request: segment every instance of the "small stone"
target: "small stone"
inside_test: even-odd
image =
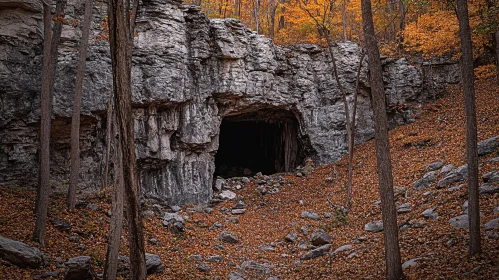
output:
[[[285,241],[289,242],[293,242],[297,239],[298,235],[295,233],[290,233],[292,234],[288,234],[285,238]]]
[[[366,231],[375,233],[383,231],[383,224],[381,220],[377,221],[376,221],[365,224],[364,230]]]
[[[90,209],[91,210],[95,211],[99,210],[99,205],[93,204],[89,204],[91,203],[87,204],[86,208]]]
[[[462,215],[449,219],[449,223],[453,228],[458,229],[465,229],[469,228],[468,215],[464,214],[466,215]]]
[[[197,254],[193,254],[188,257],[188,258],[192,259],[196,261],[200,261],[204,259],[203,258],[202,255]]]
[[[449,192],[451,192],[459,189],[463,187],[464,185],[462,184],[458,184],[460,185],[453,186],[449,188],[448,189]]]
[[[418,261],[424,260],[424,258],[416,258],[409,260],[403,263],[402,265],[402,269],[405,269],[409,267],[413,267],[417,266]]]
[[[497,171],[492,171],[483,175],[482,178],[485,183],[488,183],[499,182],[499,172]]]
[[[413,188],[416,190],[421,190],[430,186],[436,179],[436,172],[434,171],[430,171],[424,175],[422,179],[419,180],[414,183]]]
[[[495,136],[480,142],[477,144],[477,148],[478,156],[481,156],[489,154],[493,152],[499,148],[499,136]]]
[[[61,220],[57,219],[51,221],[52,225],[57,229],[62,232],[69,232],[71,229],[72,228],[70,224]]]
[[[220,240],[226,243],[235,244],[239,243],[239,241],[236,235],[225,232],[222,232],[218,237]]]
[[[338,248],[334,251],[333,251],[332,255],[338,254],[338,253],[351,250],[354,247],[351,245],[344,245]]]
[[[300,229],[304,235],[307,235],[308,233],[308,226],[302,226]]]
[[[407,213],[411,211],[412,209],[412,207],[410,203],[405,203],[400,205],[399,205],[396,207],[397,213],[401,214],[403,213]]]
[[[267,181],[258,179],[254,181],[256,182],[255,183],[259,185],[263,185],[267,183],[265,182]]]
[[[80,250],[85,250],[86,248],[87,247],[83,244],[79,244],[77,248]]]
[[[236,198],[237,195],[233,192],[229,190],[225,190],[223,191],[219,194],[219,198],[223,200],[231,200],[235,198]]]
[[[331,242],[332,238],[329,234],[322,230],[318,230],[318,231],[313,232],[310,239],[310,243],[314,245],[315,246],[319,246],[332,243]]]
[[[75,243],[79,242],[79,236],[75,235],[74,236],[70,236],[69,239],[70,242],[75,242]]]
[[[215,184],[213,188],[214,190],[219,192],[222,191],[222,188],[225,182],[225,181],[226,180],[218,178],[220,179],[216,179]]]
[[[232,209],[231,212],[233,215],[240,215],[245,213],[246,211],[246,209]]]
[[[497,219],[494,219],[485,224],[484,227],[485,231],[491,230],[499,228],[499,218],[495,218]]]
[[[499,239],[499,232],[497,231],[487,231],[487,237],[491,239]]]
[[[492,214],[496,214],[499,213],[499,206],[498,206],[494,208],[492,212],[494,213]]]
[[[175,205],[173,206],[171,206],[171,210],[175,213],[181,211],[181,208],[179,206]]]
[[[155,213],[155,212],[151,210],[146,210],[148,211],[144,211],[142,214],[143,217],[149,217],[154,215]]]
[[[457,243],[458,242],[454,239],[451,239],[447,241],[446,244],[447,246],[452,247],[450,246],[455,246]]]
[[[488,184],[482,184],[479,188],[479,194],[482,195],[492,195],[496,193],[499,193],[499,186],[496,186]]]
[[[196,268],[198,271],[206,273],[211,271],[211,267],[207,264],[203,262],[202,262],[198,264]]]
[[[55,271],[51,271],[53,272],[47,272],[40,275],[35,276],[35,278],[41,279],[50,278],[57,278],[59,276],[59,272]]]
[[[233,207],[231,208],[234,209],[244,209],[248,206],[241,200],[238,200],[237,204]]]
[[[206,258],[206,262],[222,262],[224,258],[223,256],[217,255],[211,255],[213,256],[209,256]]]
[[[427,219],[434,220],[438,219],[439,217],[438,213],[435,210],[435,208],[431,208],[424,210],[422,213],[423,218]]]
[[[269,252],[273,252],[275,249],[272,247],[271,247],[264,246],[260,248],[262,251]]]
[[[213,212],[213,208],[207,207],[208,208],[204,208],[204,212],[208,214],[214,213]]]
[[[428,165],[427,169],[430,171],[435,171],[443,167],[445,163],[441,161],[436,161],[438,162],[434,162],[429,165]]]
[[[234,217],[232,217],[229,219],[232,223],[236,224],[240,223],[239,222],[238,218]]]
[[[327,254],[331,246],[331,244],[327,244],[312,250],[303,255],[300,259],[303,260],[308,260],[323,256]]]
[[[454,169],[454,165],[450,164],[449,164],[447,165],[446,165],[440,170],[439,177],[441,177],[445,176]]]
[[[242,177],[241,182],[245,184],[246,184],[250,183],[250,179],[247,177]]]
[[[219,222],[215,222],[213,225],[218,228],[222,228],[222,224]]]
[[[71,258],[65,263],[65,268],[64,279],[68,280],[73,279],[93,279],[95,274],[91,262],[91,258],[88,256],[81,256],[77,257]]]
[[[164,270],[161,259],[158,255],[147,253],[145,253],[146,267],[147,274],[149,274],[162,273]]]
[[[261,195],[265,195],[267,192],[267,188],[264,186],[260,186],[256,188],[257,190]]]
[[[307,218],[311,219],[316,220],[320,219],[319,215],[313,211],[309,210],[310,211],[303,211],[301,214],[301,218]]]
[[[150,241],[148,242],[154,245],[156,245],[158,242],[159,241],[155,238],[151,238],[147,241]]]
[[[496,157],[491,159],[490,158],[489,162],[494,163],[495,162],[499,162],[499,157]]]
[[[232,272],[228,275],[228,279],[231,280],[245,280],[242,274],[238,272]]]

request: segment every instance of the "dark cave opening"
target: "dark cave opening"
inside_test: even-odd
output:
[[[219,148],[215,158],[215,176],[227,177],[246,176],[250,176],[260,172],[266,175],[283,172],[291,172],[304,161],[305,155],[303,147],[303,142],[299,134],[299,125],[297,119],[291,112],[283,110],[261,110],[256,112],[233,116],[225,117],[222,121],[220,129],[219,144]]]

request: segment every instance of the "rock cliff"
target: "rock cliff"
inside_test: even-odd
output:
[[[215,170],[227,171],[228,166],[214,166],[222,134],[230,134],[229,124],[268,124],[267,128],[257,130],[262,135],[271,130],[274,136],[264,148],[269,148],[275,172],[291,171],[309,157],[317,163],[333,163],[347,152],[344,109],[339,90],[330,67],[328,55],[316,45],[300,45],[290,48],[275,46],[270,40],[247,29],[235,19],[211,20],[201,13],[199,7],[182,5],[179,0],[142,0],[138,19],[133,58],[133,101],[139,173],[144,196],[175,204],[207,203],[212,195],[212,184]],[[39,93],[41,85],[42,18],[40,2],[35,0],[0,0],[0,184],[37,186],[39,115]],[[81,151],[82,161],[80,194],[100,190],[104,163],[106,116],[105,110],[112,83],[109,49],[106,41],[96,39],[103,33],[106,11],[106,3],[97,1],[94,8],[94,21],[82,101]],[[81,33],[78,27],[64,26],[53,103],[53,118],[51,142],[51,177],[55,189],[63,189],[69,177],[69,143],[77,44]],[[384,73],[391,126],[414,122],[421,105],[434,98],[428,89],[436,89],[434,81],[425,79],[420,68],[411,65],[404,59],[384,59]],[[334,48],[341,82],[348,93],[348,101],[351,107],[361,48],[353,43],[337,43]],[[356,142],[362,142],[371,138],[373,134],[369,97],[368,69],[365,61],[361,68],[360,92],[357,115]],[[83,0],[70,0],[65,15],[82,19]],[[227,154],[246,149],[250,142],[244,143]],[[260,172],[247,168],[243,172]]]

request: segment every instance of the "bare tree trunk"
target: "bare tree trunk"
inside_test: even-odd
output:
[[[405,29],[405,19],[406,15],[404,3],[402,0],[397,1],[399,2],[400,17],[399,26],[400,31],[399,34],[399,48],[402,48],[403,46],[404,37],[403,33]]]
[[[269,36],[272,40],[274,38],[275,34],[275,17],[276,9],[277,7],[275,1],[277,0],[270,0],[270,17],[269,32]]]
[[[499,30],[497,30],[494,35],[495,39],[495,56],[496,64],[497,78],[497,82],[499,86]]]
[[[480,219],[479,212],[478,175],[477,133],[476,111],[474,85],[474,72],[471,33],[469,23],[467,0],[457,0],[457,11],[460,29],[461,49],[462,54],[461,61],[461,71],[466,117],[466,153],[468,168],[468,194],[469,212],[468,210],[470,239],[469,246],[469,252],[470,256],[481,253]]]
[[[43,3],[44,11],[44,40],[43,63],[41,101],[40,142],[39,185],[37,189],[37,197],[35,207],[36,221],[33,236],[33,240],[44,246],[44,239],[50,192],[49,182],[50,172],[50,136],[51,124],[52,94],[54,85],[59,43],[62,29],[62,22],[56,21],[52,30],[51,0],[47,3]],[[58,0],[56,6],[55,15],[63,15],[67,0]]]
[[[362,64],[365,54],[366,53],[362,52],[359,62],[358,69],[357,68],[356,88],[354,93],[353,110],[351,119],[350,129],[350,133],[351,137],[348,140],[348,172],[347,198],[345,204],[346,207],[349,208],[351,203],[352,196],[353,182],[352,184],[353,176],[353,165],[354,145],[356,121],[357,101],[358,94],[359,90],[360,80],[360,75]]]
[[[112,95],[110,95],[109,98],[107,106],[106,121],[106,146],[105,165],[104,172],[103,185],[102,189],[104,189],[108,186],[109,166],[110,155],[111,147],[112,128],[113,116],[113,110]]]
[[[145,251],[143,237],[143,227],[142,222],[139,196],[140,192],[137,175],[134,136],[134,130],[132,116],[131,100],[132,96],[131,83],[131,54],[133,41],[133,31],[134,23],[130,21],[125,9],[125,5],[122,0],[110,0],[108,9],[110,46],[113,70],[113,85],[115,109],[120,137],[120,142],[123,160],[123,172],[125,191],[125,195],[127,203],[127,213],[129,234],[130,260],[131,267],[130,278],[136,280],[146,280]],[[137,5],[134,1],[134,10],[136,10]],[[131,20],[135,20],[134,15]]]
[[[257,34],[259,34],[259,16],[260,4],[260,0],[255,0],[255,29]]]
[[[85,10],[82,34],[79,51],[79,56],[76,74],[75,91],[74,101],[72,114],[71,137],[71,162],[70,179],[67,198],[67,205],[68,209],[74,209],[76,202],[76,191],[79,177],[80,161],[79,136],[80,124],[81,100],[83,88],[83,84],[85,73],[86,62],[90,29],[92,17],[93,0],[87,0],[85,4]]]
[[[341,6],[342,17],[342,21],[343,33],[344,41],[346,41],[348,40],[347,33],[346,13],[346,0],[343,0],[342,7]]]
[[[362,19],[367,52],[370,69],[370,76],[372,95],[372,104],[374,119],[378,179],[380,191],[384,234],[386,277],[388,279],[399,279],[404,277],[401,265],[401,259],[398,238],[398,231],[397,220],[393,190],[393,182],[390,151],[389,149],[388,126],[386,111],[385,96],[382,72],[382,68],[372,16],[371,4],[371,0],[361,0],[362,12]]]
[[[112,201],[112,213],[110,223],[110,230],[108,238],[108,244],[106,256],[106,261],[104,269],[103,279],[108,280],[112,280],[116,279],[120,242],[122,233],[123,221],[123,207],[124,203],[123,184],[123,169],[119,137],[115,143],[115,148],[114,155],[115,153],[114,166],[114,181]]]

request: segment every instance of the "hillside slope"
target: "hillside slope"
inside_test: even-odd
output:
[[[347,217],[338,215],[327,200],[336,205],[342,205],[346,194],[347,159],[332,165],[320,166],[303,178],[292,174],[277,174],[270,177],[250,178],[250,182],[245,184],[235,180],[226,180],[225,184],[243,198],[245,213],[234,215],[230,213],[237,200],[222,201],[209,209],[197,206],[181,208],[180,216],[187,216],[184,233],[173,234],[162,225],[163,211],[170,208],[151,205],[145,205],[154,211],[145,220],[147,252],[159,255],[165,267],[164,273],[152,275],[151,279],[238,279],[267,279],[274,276],[278,279],[382,279],[384,274],[383,234],[364,231],[365,224],[381,219],[375,161],[374,142],[370,141],[356,147],[354,161],[354,183],[353,206]],[[423,110],[421,118],[414,123],[393,129],[390,134],[396,192],[400,194],[396,204],[410,203],[412,210],[399,216],[402,261],[418,258],[416,266],[403,269],[409,279],[452,279],[457,278],[496,279],[499,274],[499,230],[483,232],[483,255],[469,260],[467,256],[467,229],[456,230],[449,225],[449,219],[463,214],[463,204],[466,200],[466,186],[450,188],[465,183],[461,181],[440,189],[435,188],[440,177],[426,189],[416,190],[412,188],[415,181],[423,177],[430,163],[440,161],[459,167],[465,163],[464,111],[461,91],[457,85],[449,88],[445,96]],[[62,279],[64,269],[61,265],[67,258],[82,255],[91,255],[96,273],[102,273],[108,225],[109,196],[104,193],[89,202],[98,206],[97,211],[85,207],[69,214],[64,208],[64,197],[54,197],[50,206],[49,220],[62,220],[72,224],[69,232],[58,231],[52,224],[48,224],[45,253],[51,257],[46,265],[38,269],[22,269],[0,260],[0,273],[3,279],[31,279],[46,272],[57,271]],[[30,240],[34,223],[33,214],[35,191],[17,186],[0,188],[0,235],[35,245]],[[499,89],[492,79],[476,83],[479,141],[499,135]],[[338,253],[331,257],[324,256],[310,260],[299,259],[312,248],[307,248],[312,232],[322,229],[332,236],[330,252],[344,245],[351,245],[351,249]],[[499,193],[481,197],[482,225],[499,216]],[[498,151],[480,158],[480,175],[499,169],[499,162],[490,160],[499,156]],[[226,243],[218,238],[222,232],[234,234],[239,241],[235,244]],[[431,208],[440,216],[435,220],[422,218],[422,212]],[[302,218],[303,211],[314,211],[320,219]],[[286,235],[296,233],[296,240],[289,242],[285,240]],[[126,246],[122,246],[123,254],[127,253]],[[126,245],[126,237],[121,240]]]

